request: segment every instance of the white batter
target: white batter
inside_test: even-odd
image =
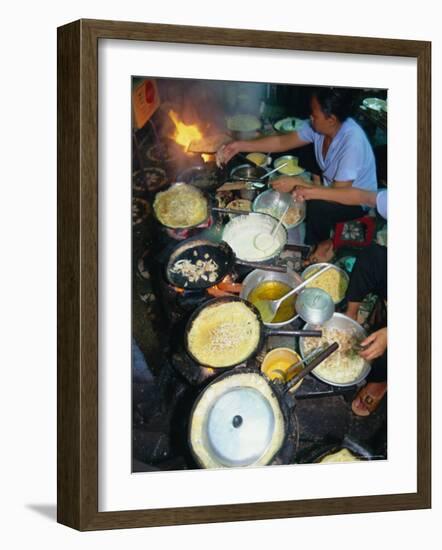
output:
[[[284,237],[284,232],[280,231],[275,235],[268,249],[262,250],[256,247],[256,238],[258,234],[266,233],[270,234],[276,224],[270,223],[263,223],[263,220],[253,220],[249,215],[248,219],[244,219],[243,223],[238,223],[229,227],[223,234],[223,238],[233,249],[238,259],[249,261],[258,261],[271,257],[282,247],[285,242]],[[237,222],[240,220],[234,220]]]

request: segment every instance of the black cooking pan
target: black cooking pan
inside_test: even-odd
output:
[[[264,374],[250,367],[240,367],[218,377],[202,391],[195,402],[191,411],[188,432],[189,447],[196,462],[201,468],[216,467],[228,467],[261,465],[292,462],[296,455],[299,439],[299,427],[296,415],[293,410],[294,400],[287,397],[288,385],[271,383]],[[315,357],[314,366],[318,365],[333,353],[339,345],[334,343]],[[250,424],[260,433],[261,439],[250,439]],[[271,429],[267,411],[273,409],[273,421]],[[224,399],[230,392],[236,395],[234,399]],[[243,400],[239,397],[241,393],[249,395]],[[211,430],[210,423],[216,425],[216,430]],[[250,404],[251,390],[255,396]],[[306,376],[307,368],[300,375]],[[217,393],[215,387],[222,388]],[[267,434],[268,441],[264,440]],[[247,446],[249,450],[247,457]]]
[[[199,189],[209,193],[215,191],[225,184],[231,182],[231,183],[238,182],[254,184],[259,188],[266,187],[267,182],[261,182],[261,178],[268,173],[268,169],[256,165],[244,157],[247,164],[236,165],[232,169],[230,164],[219,166],[213,161],[187,168],[177,176],[177,181],[190,184]]]
[[[176,227],[168,225],[159,219],[155,207],[155,200],[153,210],[154,216],[160,225],[169,229],[176,230],[192,229],[206,224],[210,218],[213,211],[236,215],[246,214],[247,215],[253,212],[227,209],[215,206],[215,199],[206,191],[196,187],[192,183],[178,182],[169,185],[166,189],[162,189],[161,192],[167,191],[171,189],[188,185],[198,190],[197,191],[205,201],[207,206],[205,218],[200,220],[196,223],[191,225]]]
[[[310,330],[306,331],[300,330],[292,330],[270,329],[265,326],[257,309],[253,304],[236,296],[224,296],[207,301],[195,310],[190,317],[186,325],[184,341],[186,351],[192,359],[194,361],[201,366],[211,368],[231,368],[243,363],[256,355],[263,346],[265,339],[269,336],[276,335],[302,337],[322,337],[322,330]],[[220,367],[203,363],[190,351],[188,337],[193,324],[201,312],[209,308],[217,307],[219,304],[228,302],[240,302],[246,305],[252,311],[259,322],[260,328],[259,338],[257,344],[247,357],[242,357],[241,360],[236,360],[231,364]]]
[[[191,225],[175,227],[167,224],[159,218],[156,210],[155,205],[157,199],[157,195],[155,195],[155,199],[153,205],[153,213],[155,218],[160,225],[169,229],[176,231],[180,231],[186,229],[192,229],[198,227],[207,223],[210,218],[211,214],[211,206],[212,206],[210,198],[205,192],[199,189],[195,188],[196,192],[205,200],[207,205],[206,214],[205,218],[200,220],[196,223]],[[169,185],[166,189],[162,189],[159,194],[164,193],[172,189],[181,187],[185,187],[189,185],[184,182],[176,182]]]
[[[203,164],[191,167],[180,173],[177,177],[177,181],[187,183],[192,185],[203,191],[210,192],[216,190],[228,181],[228,171],[226,167],[218,167],[215,161],[211,161]]]
[[[252,367],[240,367],[221,374],[202,389],[199,393],[190,409],[186,427],[187,437],[187,447],[197,467],[202,468],[215,468],[244,467],[257,465],[286,464],[292,463],[297,453],[299,442],[299,424],[295,412],[291,409],[290,404],[277,386],[272,386],[271,382],[258,370]],[[267,388],[266,395],[263,400],[269,399],[275,403],[276,407],[281,412],[280,423],[282,430],[282,439],[279,445],[264,444],[262,449],[267,456],[267,460],[263,461],[261,454],[257,461],[237,461],[234,455],[220,457],[211,443],[211,431],[209,427],[213,411],[217,404],[216,395],[216,388],[220,388],[219,395],[227,395],[231,389],[235,392],[250,388],[251,381],[245,382],[245,377],[251,377],[255,383],[262,387]],[[223,420],[234,438],[248,425],[247,413],[243,421],[244,411],[242,407],[224,411]],[[243,446],[237,444],[230,447],[233,452],[241,452]],[[258,428],[263,433],[267,432],[266,427],[258,424]]]
[[[303,452],[298,458],[298,463],[320,463],[322,459],[329,455],[340,451],[343,449],[347,449],[360,460],[373,460],[386,459],[385,455],[375,452],[370,446],[362,445],[347,435],[346,435],[342,441],[338,441],[327,443],[323,443],[316,446]]]
[[[212,241],[199,239],[189,239],[176,246],[172,252],[166,265],[166,278],[169,283],[179,288],[192,290],[199,289],[199,290],[208,288],[221,282],[227,274],[231,273],[235,264],[248,266],[254,269],[265,269],[271,271],[286,272],[286,267],[263,265],[260,263],[248,262],[237,259],[232,249],[226,242],[222,241],[218,243]],[[213,261],[217,266],[216,272],[207,271],[205,274],[206,279],[201,277],[196,281],[191,281],[176,269],[177,263],[184,260],[189,260],[195,265],[197,261],[206,262]],[[216,273],[216,278],[212,276]]]

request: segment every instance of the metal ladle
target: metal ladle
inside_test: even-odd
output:
[[[312,276],[307,279],[302,283],[277,300],[259,300],[254,304],[260,313],[262,318],[265,323],[271,323],[275,316],[281,304],[287,299],[298,292],[308,284],[334,266],[333,264],[329,264],[324,268],[320,270]]]
[[[281,217],[278,223],[271,233],[265,233],[265,232],[257,234],[254,240],[254,244],[257,249],[261,251],[266,251],[271,248],[274,242],[275,237],[279,228],[282,223],[285,216],[290,206],[290,203],[286,208]]]

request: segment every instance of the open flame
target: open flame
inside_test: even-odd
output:
[[[188,125],[181,121],[178,114],[171,109],[168,114],[175,126],[175,129],[172,136],[168,136],[172,139],[179,145],[183,147],[184,151],[189,154],[194,154],[187,151],[192,141],[198,141],[203,138],[203,134],[197,124],[192,124]],[[214,161],[214,154],[206,154],[202,153],[200,155],[204,162],[209,162]]]
[[[201,132],[196,124],[188,125],[184,124],[179,118],[178,114],[171,109],[168,114],[171,119],[175,125],[175,131],[171,137],[175,142],[183,147],[186,152],[191,142],[201,140],[203,136]]]

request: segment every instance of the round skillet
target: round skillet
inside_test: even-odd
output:
[[[194,186],[203,191],[211,192],[216,190],[228,181],[228,170],[224,167],[218,167],[215,162],[208,162],[203,165],[199,165],[188,168],[182,172],[177,177],[177,181],[186,183]]]
[[[290,454],[292,458],[296,455],[299,437],[299,428],[296,415],[291,409],[291,405],[285,396],[290,386],[281,384],[274,384],[260,372],[249,367],[241,367],[220,376],[212,382],[201,392],[193,406],[190,416],[188,431],[188,440],[190,449],[197,464],[202,468],[264,465],[269,464],[279,455],[283,459],[281,454],[288,441],[291,440]],[[316,357],[314,362],[316,366],[337,349],[337,343],[330,346]],[[305,368],[298,376],[304,376],[312,368]],[[258,434],[258,437],[251,436],[251,430]]]
[[[205,218],[200,220],[196,223],[191,225],[176,227],[167,224],[162,221],[158,216],[157,212],[155,208],[155,201],[158,195],[155,195],[155,199],[153,205],[153,211],[155,218],[158,222],[162,226],[175,231],[180,230],[188,229],[192,229],[204,224],[207,223],[210,218],[211,214],[211,205],[209,197],[202,190],[192,186],[195,192],[199,194],[202,199],[206,202],[206,214]],[[183,182],[178,182],[170,185],[165,189],[161,190],[160,193],[164,193],[171,190],[171,189],[180,188],[184,186],[191,185]]]
[[[323,331],[317,330],[311,330],[307,331],[297,330],[282,330],[278,329],[274,330],[269,329],[264,325],[259,312],[255,306],[248,302],[236,296],[224,296],[207,301],[195,310],[190,317],[186,325],[184,338],[185,348],[190,357],[199,365],[210,368],[231,368],[244,363],[252,357],[256,355],[262,347],[266,338],[272,335],[279,335],[301,337],[321,337]],[[234,359],[230,365],[216,366],[202,363],[190,350],[188,337],[194,322],[203,310],[210,308],[215,308],[221,304],[229,302],[241,302],[254,314],[259,323],[259,336],[257,344],[247,357],[240,360]]]
[[[166,265],[166,278],[169,283],[179,288],[192,290],[209,288],[221,282],[227,274],[231,273],[235,264],[261,269],[266,269],[272,271],[285,272],[287,268],[278,266],[264,265],[258,263],[241,261],[237,259],[231,247],[224,241],[217,243],[212,241],[200,239],[189,239],[176,246],[172,252]],[[181,260],[188,260],[194,263],[199,260],[206,261],[211,259],[218,265],[217,276],[214,281],[205,280],[201,278],[197,281],[191,282],[180,273],[172,271],[177,262]]]

